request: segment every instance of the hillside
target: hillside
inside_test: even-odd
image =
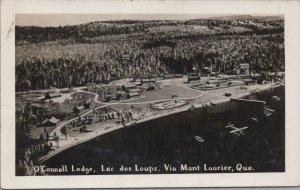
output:
[[[284,20],[279,17],[262,17],[241,16],[237,17],[225,17],[190,20],[126,20],[95,22],[80,25],[56,27],[16,27],[16,88],[18,92],[30,89],[43,89],[51,87],[63,88],[73,86],[81,86],[90,83],[100,83],[122,78],[137,76],[160,75],[174,73],[185,74],[190,73],[194,67],[199,68],[210,67],[215,71],[226,73],[235,69],[239,63],[249,63],[251,70],[255,72],[276,71],[283,71],[285,67],[284,42]],[[125,56],[126,60],[121,59]]]
[[[86,38],[90,39],[101,36],[114,35],[142,34],[146,35],[159,33],[169,37],[178,37],[180,32],[188,32],[191,37],[204,35],[213,33],[214,34],[240,34],[244,32],[251,33],[259,33],[263,32],[265,33],[277,31],[282,32],[283,28],[283,19],[279,17],[265,17],[257,16],[259,17],[247,16],[228,16],[226,17],[218,17],[206,19],[182,20],[150,20],[146,21],[140,20],[120,20],[96,22],[92,22],[84,24],[71,26],[49,27],[27,26],[16,26],[16,45],[28,44],[62,40],[68,40],[73,42],[82,43],[82,41],[87,42]]]

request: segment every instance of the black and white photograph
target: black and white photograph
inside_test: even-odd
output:
[[[99,178],[114,176],[119,178],[141,176],[145,178],[164,176],[168,177],[193,175],[197,176],[232,175],[286,175],[290,170],[290,157],[299,158],[298,151],[294,151],[295,156],[290,155],[292,148],[289,138],[293,139],[292,130],[287,130],[292,123],[287,118],[287,104],[291,106],[292,99],[286,94],[286,78],[291,77],[286,70],[291,59],[287,56],[291,51],[290,35],[286,27],[290,25],[291,16],[287,16],[284,12],[221,12],[157,12],[90,12],[42,12],[16,11],[13,15],[14,19],[3,39],[10,39],[13,44],[13,61],[1,63],[1,67],[9,64],[12,69],[9,80],[11,85],[0,90],[13,89],[11,96],[13,107],[8,106],[1,100],[1,115],[7,110],[14,115],[5,118],[13,130],[7,132],[13,145],[10,151],[14,156],[9,158],[13,165],[10,174],[19,179],[45,179],[50,176],[72,177],[95,176]],[[294,104],[295,110],[300,107]],[[287,83],[291,88],[293,83]],[[86,187],[100,187],[91,185]]]
[[[199,173],[257,172],[285,172],[285,108],[285,92],[284,16],[280,15],[176,15],[143,14],[121,15],[62,15],[32,14],[30,15],[16,15],[15,41],[16,45],[15,85],[16,91],[16,175],[69,175]]]

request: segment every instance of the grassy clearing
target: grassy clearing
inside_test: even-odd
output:
[[[175,85],[176,86],[173,86],[165,87],[157,91],[147,91],[142,95],[144,98],[136,100],[130,101],[129,102],[133,103],[146,102],[151,101],[155,101],[167,99],[171,99],[173,95],[177,95],[179,99],[180,98],[187,98],[196,96],[200,94],[200,92],[195,91],[195,90]]]

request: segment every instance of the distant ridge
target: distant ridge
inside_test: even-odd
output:
[[[97,21],[93,21],[79,24],[60,26],[39,26],[35,25],[27,26],[23,26],[15,25],[18,27],[26,28],[30,27],[41,28],[57,28],[62,27],[81,26],[93,24],[97,24],[114,23],[130,24],[149,23],[169,22],[171,23],[174,22],[183,23],[189,21],[200,21],[213,19],[222,20],[241,19],[250,19],[248,20],[257,19],[277,20],[283,20],[285,16],[281,15],[254,15],[230,15],[224,16],[215,15],[217,16],[213,16],[200,18],[193,19],[177,20],[164,19],[160,20],[151,20],[127,19],[113,20]]]

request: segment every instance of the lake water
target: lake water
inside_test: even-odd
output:
[[[280,89],[268,94],[262,94],[255,97],[256,99],[265,100],[270,107],[275,110],[274,114],[267,118],[262,118],[257,122],[252,119],[254,113],[247,112],[247,108],[241,108],[237,110],[218,114],[189,118],[181,118],[166,120],[159,120],[142,124],[133,127],[120,129],[69,149],[57,155],[44,163],[48,167],[59,167],[66,164],[69,172],[59,173],[47,173],[50,175],[67,175],[86,174],[83,172],[71,172],[70,167],[89,167],[93,168],[92,175],[99,174],[149,174],[149,167],[156,168],[152,173],[176,173],[239,172],[285,172],[285,127],[284,90]],[[225,165],[234,167],[240,163],[244,166],[251,166],[253,170],[239,171],[235,170],[225,171],[205,171],[202,169],[194,171],[183,171],[178,169],[183,165],[203,167],[204,163],[208,166],[216,166]],[[230,129],[225,128],[229,121],[237,127],[243,127],[248,126],[244,135],[239,136],[229,133]],[[273,103],[271,99],[272,95],[277,95],[281,97],[280,103]],[[101,170],[101,164],[105,167],[114,167],[114,172],[105,172]],[[165,165],[173,165],[178,170],[169,172],[165,170]],[[131,171],[123,172],[118,169],[122,166],[131,167]],[[203,137],[204,142],[195,141],[195,136]],[[136,165],[148,171],[135,170]]]

